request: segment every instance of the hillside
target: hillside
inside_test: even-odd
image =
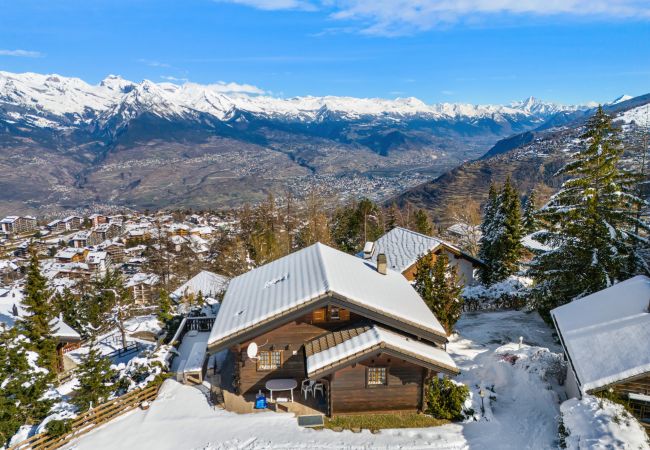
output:
[[[589,114],[585,112],[581,112],[561,126],[548,127],[544,126],[537,129],[512,136],[498,142],[480,159],[467,162],[430,181],[413,188],[388,200],[387,203],[395,202],[400,205],[410,204],[432,211],[435,219],[443,218],[449,205],[462,205],[470,199],[483,203],[487,197],[489,187],[492,182],[503,182],[507,176],[511,177],[521,192],[526,193],[534,188],[541,192],[542,196],[548,195],[558,189],[563,180],[553,175],[568,161],[571,154],[580,149],[584,123]],[[615,122],[623,129],[623,138],[628,158],[641,145],[640,140],[650,118],[650,94],[605,106],[605,110],[615,117]]]
[[[555,105],[532,98],[509,105],[426,104],[412,97],[391,100],[342,97],[300,97],[284,99],[255,93],[227,92],[224,85],[154,83],[147,80],[137,83],[111,75],[96,85],[57,75],[0,73],[0,214],[51,214],[63,210],[178,207],[213,208],[233,206],[263,198],[268,191],[285,192],[288,188],[298,197],[317,187],[325,195],[342,197],[366,195],[380,201],[437,176],[467,160],[477,158],[501,138],[541,127],[547,121],[584,111],[587,107]]]

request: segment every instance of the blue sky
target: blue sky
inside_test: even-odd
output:
[[[252,85],[272,95],[343,95],[373,97],[415,96],[427,102],[505,103],[532,95],[549,100],[570,103],[610,100],[623,93],[638,95],[650,92],[650,0],[185,0],[181,1],[123,0],[0,0],[0,69],[15,72],[30,71],[77,76],[95,84],[111,73],[136,81],[188,80],[201,83],[228,82]]]

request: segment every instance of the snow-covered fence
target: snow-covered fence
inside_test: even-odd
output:
[[[138,389],[100,405],[80,415],[71,422],[71,431],[61,436],[52,436],[46,433],[41,433],[36,435],[10,447],[6,450],[52,450],[57,449],[65,445],[72,440],[85,434],[91,431],[97,427],[119,416],[140,406],[145,402],[151,402],[156,398],[160,385],[156,384],[143,389]]]

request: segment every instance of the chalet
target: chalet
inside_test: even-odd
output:
[[[432,237],[399,227],[397,227],[382,236],[377,241],[366,243],[365,250],[357,255],[376,264],[378,254],[384,254],[387,259],[388,267],[393,270],[402,273],[407,280],[414,281],[417,263],[422,256],[432,252],[434,256],[443,252],[448,256],[450,265],[456,268],[460,283],[470,285],[476,282],[474,272],[482,265],[481,261],[462,251],[454,245],[437,238]]]
[[[64,361],[64,354],[79,347],[81,343],[81,336],[74,329],[64,322],[61,316],[60,316],[53,319],[50,323],[51,327],[54,331],[54,337],[57,341],[57,362],[59,373],[66,369]]]
[[[198,296],[199,292],[201,293],[203,297],[217,297],[222,293],[228,284],[229,278],[209,271],[203,270],[175,290],[171,295],[174,299],[179,300],[191,296]]]
[[[85,253],[84,249],[78,248],[65,248],[60,250],[55,254],[55,258],[57,262],[62,264],[69,263],[73,263],[80,262],[84,261],[85,257]]]
[[[65,230],[71,231],[72,230],[77,230],[81,228],[83,220],[81,217],[77,216],[69,216],[65,218],[60,221],[64,224]]]
[[[327,415],[395,411],[416,411],[425,408],[424,391],[428,381],[439,374],[454,376],[459,370],[444,348],[448,338],[443,327],[404,277],[379,262],[379,266],[318,243],[231,279],[208,339],[208,354],[228,351],[221,369],[221,385],[224,390],[234,386],[234,395],[252,398],[258,391],[287,390],[277,403],[284,407],[286,397],[294,399],[293,388],[299,389],[296,401],[300,403],[319,398],[314,408]]]
[[[550,312],[562,344],[568,364],[566,389],[569,396],[579,398],[586,394],[592,394],[604,391],[614,392],[622,399],[628,402],[630,408],[650,432],[650,277],[636,276],[606,289],[559,307]]]
[[[159,281],[159,277],[155,274],[141,273],[137,273],[129,279],[125,285],[130,292],[134,302],[141,305],[150,305],[157,297],[157,293],[158,291],[156,287]]]
[[[111,267],[112,262],[109,254],[105,251],[91,251],[86,254],[85,261],[90,271],[100,275],[106,274],[106,273]]]
[[[112,263],[120,263],[124,260],[125,254],[125,245],[121,243],[117,242],[110,242],[110,243],[102,245],[100,249],[107,252],[109,254]]]
[[[29,216],[8,216],[0,220],[0,230],[7,235],[19,234],[31,232],[37,230],[37,222],[36,218]]]
[[[80,231],[76,233],[75,234],[72,239],[72,245],[76,248],[83,248],[89,245],[90,233],[91,235],[90,231]]]
[[[66,231],[66,227],[65,223],[61,220],[57,219],[48,223],[46,226],[47,229],[52,232],[61,232]]]
[[[88,245],[96,245],[105,241],[111,239],[118,236],[121,232],[121,226],[115,223],[104,223],[93,229],[89,238]]]
[[[92,214],[89,218],[91,222],[93,227],[97,227],[100,225],[108,222],[108,220],[107,216],[99,214]]]

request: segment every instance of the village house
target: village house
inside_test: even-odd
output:
[[[69,216],[61,220],[65,227],[65,230],[69,231],[76,230],[80,229],[84,220],[81,217],[72,215],[74,216]]]
[[[76,233],[75,234],[72,239],[72,245],[76,248],[84,248],[91,244],[89,244],[89,243],[91,232],[89,231],[80,231]]]
[[[613,393],[626,402],[640,422],[650,431],[650,277],[636,276],[606,289],[551,310],[551,316],[563,347],[568,366],[565,386],[568,396],[580,398],[586,394]]]
[[[61,232],[66,231],[66,226],[64,222],[62,220],[56,219],[56,220],[49,222],[46,226],[47,229],[52,232]]]
[[[109,254],[105,251],[91,251],[86,254],[85,261],[90,271],[95,273],[101,276],[105,274],[111,268],[112,262]]]
[[[208,339],[207,347],[210,354],[227,351],[225,361],[218,369],[227,409],[231,398],[253,399],[258,391],[266,392],[282,408],[292,408],[294,401],[327,415],[397,411],[422,411],[425,407],[424,389],[431,378],[440,375],[455,376],[459,371],[445,349],[447,334],[436,318],[404,277],[381,262],[378,266],[318,243],[231,279]]]
[[[136,304],[143,305],[151,305],[158,297],[158,290],[156,287],[159,281],[159,277],[157,275],[148,273],[138,273],[129,278],[125,285],[125,286],[130,292],[133,300]]]
[[[125,245],[119,242],[111,242],[106,244],[101,245],[99,249],[105,251],[109,254],[111,261],[114,264],[123,262],[125,255]]]
[[[37,222],[36,218],[29,216],[8,216],[0,220],[0,230],[8,236],[16,234],[28,233],[37,230]]]
[[[432,253],[434,257],[444,252],[448,257],[450,266],[455,267],[459,281],[462,285],[471,285],[477,282],[475,271],[482,265],[481,261],[462,251],[454,245],[437,238],[428,236],[400,227],[396,227],[373,242],[368,242],[358,256],[376,263],[378,254],[383,254],[387,257],[388,268],[401,273],[409,281],[414,281],[417,263],[426,253]]]
[[[221,295],[228,284],[229,278],[204,269],[172,292],[171,297],[178,301],[191,297],[196,298],[200,293],[204,298],[209,297],[215,298]]]
[[[54,256],[56,261],[63,264],[68,263],[72,263],[81,262],[85,260],[86,251],[82,248],[65,248],[58,251]]]
[[[107,216],[99,214],[92,214],[92,215],[88,217],[92,224],[92,227],[96,228],[100,225],[108,222],[108,220]]]
[[[113,239],[118,236],[121,232],[121,225],[114,223],[104,223],[93,229],[92,228],[91,234],[88,240],[88,245],[97,245],[107,240]]]
[[[59,372],[70,369],[72,367],[66,367],[66,361],[64,354],[79,347],[81,342],[81,336],[74,329],[64,322],[62,316],[54,318],[49,324],[54,331],[53,335],[57,342],[57,366]]]

